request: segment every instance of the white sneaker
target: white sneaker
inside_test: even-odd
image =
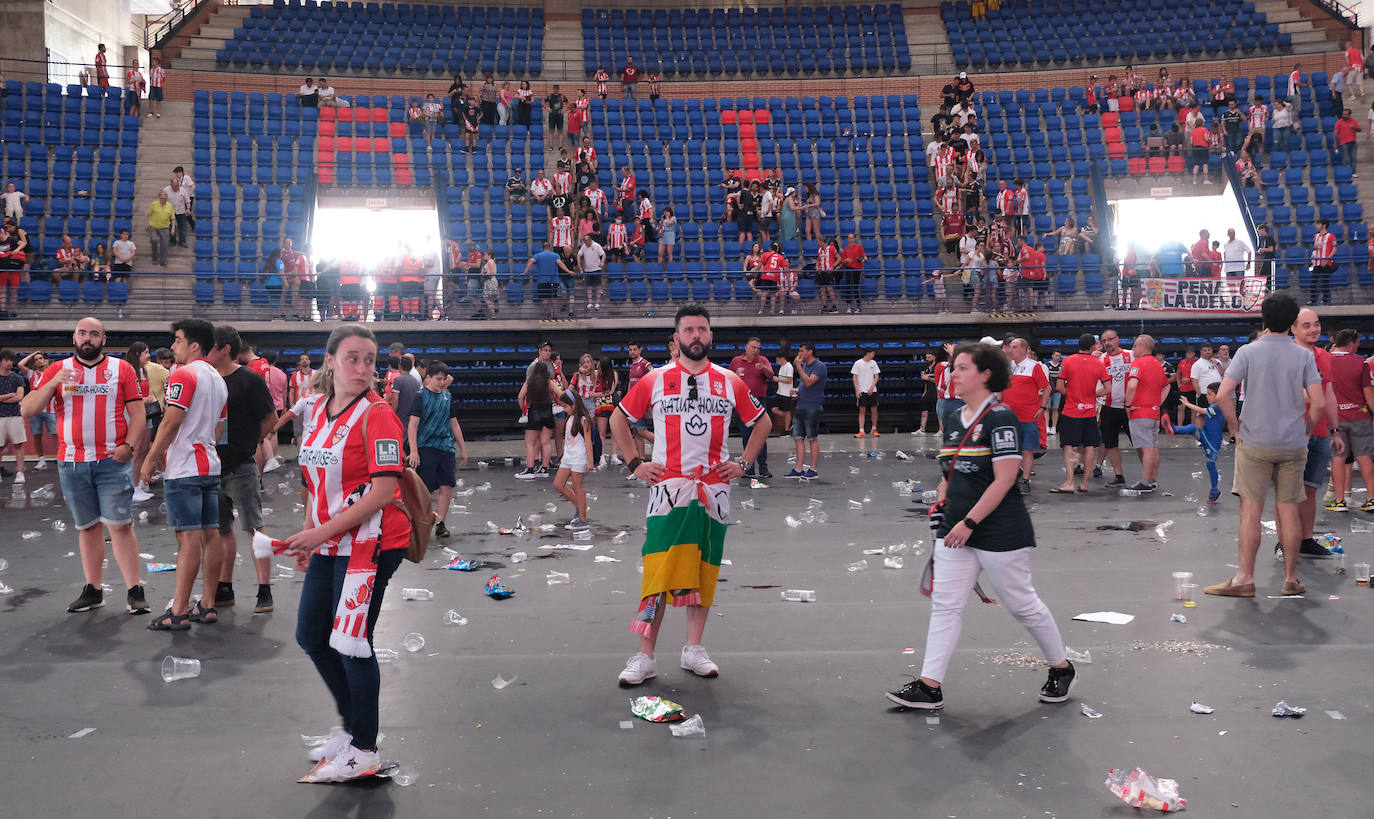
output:
[[[47,467],[47,462],[46,458],[40,458],[33,468],[36,470],[45,470]]]
[[[332,759],[336,757],[351,744],[352,736],[340,726],[335,726],[330,730],[328,740],[321,745],[310,748],[307,753],[309,760],[318,762],[322,759]]]
[[[619,675],[619,682],[621,686],[631,686],[638,685],[656,676],[656,667],[655,660],[642,652],[638,652],[629,659],[625,668]]]
[[[305,779],[309,782],[341,782],[374,774],[380,767],[381,760],[378,753],[359,750],[350,743],[334,758],[324,762],[313,770]]]
[[[1047,428],[1047,435],[1052,436],[1057,435],[1056,428],[1051,426]]]
[[[19,471],[15,476],[14,480],[14,484],[22,484],[26,482],[25,472]]]
[[[135,488],[132,497],[133,503],[143,503],[156,497],[150,490],[146,483],[139,483]]]
[[[703,646],[698,644],[683,647],[681,657],[681,667],[699,676],[706,677],[718,677],[718,666],[712,662]]]
[[[270,458],[265,464],[263,469],[264,473],[269,473],[281,467],[283,465],[275,458]]]
[[[610,463],[614,465],[623,465],[624,461],[617,455],[612,455],[610,458]]]

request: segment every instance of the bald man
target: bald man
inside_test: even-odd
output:
[[[101,525],[108,531],[115,559],[128,589],[127,610],[132,614],[148,613],[148,607],[140,577],[137,539],[132,526],[133,454],[146,431],[145,412],[133,367],[122,359],[104,355],[105,334],[102,323],[91,316],[80,320],[73,335],[74,356],[52,364],[45,370],[36,387],[23,398],[20,411],[26,419],[44,410],[50,400],[57,399],[58,472],[62,490],[76,528],[85,583],[81,594],[68,608],[69,613],[85,612],[104,605],[101,583],[104,546]]]
[[[1029,356],[1030,348],[1026,338],[1016,337],[1006,342],[1005,347],[1011,361],[1011,376],[1009,385],[1001,394],[1001,401],[1012,409],[1021,428],[1022,452],[1020,476],[1017,482],[1018,490],[1024,495],[1031,491],[1030,476],[1034,462],[1034,452],[1041,448],[1039,424],[1050,390],[1047,370]]]
[[[1142,467],[1142,479],[1132,488],[1143,491],[1152,491],[1156,488],[1159,466],[1159,452],[1157,443],[1161,422],[1161,409],[1169,393],[1169,381],[1162,365],[1153,354],[1155,342],[1150,334],[1142,334],[1136,337],[1132,350],[1133,356],[1126,380],[1125,399],[1130,434]]]

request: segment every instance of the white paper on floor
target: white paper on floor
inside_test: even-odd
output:
[[[68,736],[69,739],[78,739],[83,738],[96,731],[96,728],[89,727],[80,730]]]
[[[1107,611],[1091,612],[1078,614],[1072,618],[1073,620],[1091,622],[1121,625],[1130,623],[1135,619],[1134,615],[1125,614],[1117,612]]]
[[[544,544],[539,549],[556,550],[565,550],[588,551],[595,548],[594,544],[588,543],[562,543],[558,544]]]

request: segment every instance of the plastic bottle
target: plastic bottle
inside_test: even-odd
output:
[[[788,602],[816,602],[816,594],[814,590],[796,589],[789,589],[781,592],[781,599]]]
[[[420,588],[402,588],[402,600],[415,601],[425,601],[434,599],[434,594],[431,590]]]
[[[1142,491],[1130,488],[1124,488],[1119,491],[1119,495],[1122,497],[1138,497],[1142,495]]]

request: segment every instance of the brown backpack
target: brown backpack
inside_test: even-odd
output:
[[[436,518],[431,505],[431,494],[414,468],[404,467],[399,482],[401,497],[393,500],[393,504],[408,520],[410,531],[406,555],[406,559],[417,564],[423,561],[431,539]],[[364,415],[362,423],[363,436],[366,441],[369,410]]]

